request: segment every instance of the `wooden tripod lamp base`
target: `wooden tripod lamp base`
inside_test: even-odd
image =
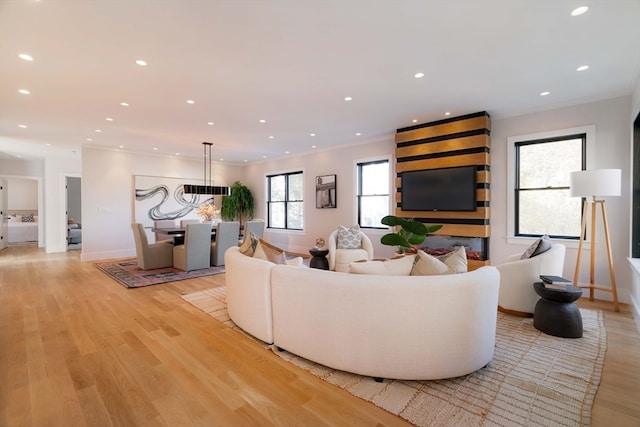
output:
[[[585,200],[582,221],[581,233],[573,282],[574,286],[589,289],[589,299],[593,302],[595,290],[612,293],[615,312],[619,312],[619,306],[616,285],[608,224],[604,200],[596,200],[596,195],[603,196],[619,196],[621,183],[621,169],[602,169],[600,170],[585,170],[571,173],[571,196],[578,197],[592,196],[592,200]],[[603,223],[611,286],[607,287],[595,285],[596,245],[596,222],[598,205],[600,206]],[[590,215],[591,219],[590,235],[591,239],[590,262],[590,279],[588,284],[578,284],[582,255],[583,245],[586,237],[587,219]]]

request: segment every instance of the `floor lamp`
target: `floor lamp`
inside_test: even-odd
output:
[[[579,287],[590,289],[589,300],[594,301],[594,291],[598,290],[612,293],[615,311],[619,312],[619,308],[613,264],[608,225],[604,200],[596,200],[600,196],[621,196],[621,169],[600,169],[598,170],[585,170],[571,173],[570,197],[591,197],[591,200],[585,199],[580,238],[573,284]],[[599,204],[601,209],[610,274],[611,288],[595,285],[596,226],[596,208]],[[579,285],[578,283],[583,245],[586,237],[587,222],[590,211],[591,223],[590,280],[588,285]]]

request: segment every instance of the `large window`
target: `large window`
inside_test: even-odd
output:
[[[578,239],[581,231],[581,198],[570,197],[570,172],[586,169],[586,142],[587,136],[583,133],[533,140],[523,140],[515,142],[515,176],[514,197],[515,221],[514,236],[531,237],[547,234],[551,237],[560,238]]]
[[[389,214],[389,160],[383,160],[359,163],[357,165],[357,205],[358,223],[360,227],[367,228],[387,228],[380,223],[380,219]]]
[[[303,210],[303,173],[300,171],[288,173],[267,176],[268,199],[267,201],[268,217],[267,227],[272,228],[302,230],[304,225]]]

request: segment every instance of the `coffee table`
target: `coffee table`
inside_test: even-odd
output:
[[[582,296],[582,290],[575,286],[567,285],[565,289],[558,289],[548,288],[541,282],[537,282],[533,284],[535,292],[542,298],[536,304],[534,311],[534,327],[543,332],[550,335],[566,338],[578,338],[582,337],[583,331],[582,319],[580,311],[574,302]]]

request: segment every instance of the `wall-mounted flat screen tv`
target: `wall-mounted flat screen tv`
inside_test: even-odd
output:
[[[471,166],[457,167],[411,171],[403,172],[401,176],[401,208],[405,211],[476,211],[476,166]]]

